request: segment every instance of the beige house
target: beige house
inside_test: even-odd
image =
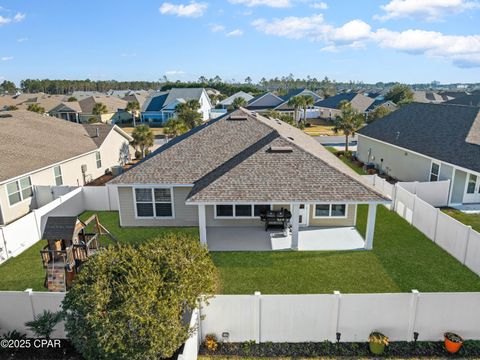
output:
[[[0,225],[5,225],[25,215],[36,208],[35,197],[35,186],[46,185],[56,185],[81,186],[103,175],[114,166],[126,164],[130,157],[130,145],[131,137],[118,127],[104,124],[77,124],[23,110],[0,112],[0,132],[3,136],[0,145],[1,161],[0,172]]]
[[[125,110],[127,106],[128,102],[115,96],[101,95],[94,95],[78,101],[81,111],[79,119],[83,123],[87,123],[92,118],[96,118],[103,123],[113,124],[121,122],[132,120],[132,115]],[[102,104],[106,106],[107,112],[101,115],[93,115],[95,104]]]
[[[376,205],[390,202],[363,182],[361,178],[315,140],[298,129],[276,119],[270,119],[244,109],[240,109],[198,127],[166,144],[151,157],[111,181],[107,184],[117,189],[119,199],[120,225],[125,227],[146,226],[193,226],[199,228],[200,240],[213,251],[230,250],[264,250],[289,249],[310,250],[372,248]],[[358,204],[369,204],[368,226],[365,242],[355,229]],[[273,225],[280,228],[273,232]]]

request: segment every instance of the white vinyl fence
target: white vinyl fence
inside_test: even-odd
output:
[[[24,291],[4,291],[0,292],[0,334],[15,330],[26,334],[30,337],[34,336],[25,326],[25,322],[33,320],[35,316],[40,314],[45,310],[56,312],[61,310],[61,303],[65,295],[64,293],[40,292],[33,292],[29,289]],[[52,338],[66,338],[63,321],[55,327]]]
[[[317,295],[262,295],[258,293],[251,295],[219,295],[209,300],[209,305],[203,305],[201,309],[201,334],[203,339],[207,334],[215,334],[218,339],[222,339],[222,334],[228,333],[228,341],[235,342],[254,341],[258,343],[265,342],[310,342],[335,341],[337,331],[341,334],[340,342],[366,342],[371,331],[380,331],[394,341],[412,341],[414,332],[419,332],[419,341],[442,341],[444,332],[451,331],[458,333],[466,339],[480,339],[480,293],[419,293],[413,290],[412,293],[384,294],[342,294],[338,293]]]
[[[74,189],[62,195],[67,187],[43,187],[39,188],[39,199],[46,204],[12,223],[6,226],[0,227],[0,264],[10,257],[18,255],[40,240],[48,217],[51,216],[77,216],[86,210],[103,211],[111,211],[118,210],[118,199],[115,188],[108,186],[101,186],[97,187],[87,186]]]
[[[375,175],[363,177],[366,181],[384,195],[392,199],[392,204],[389,208],[394,211],[451,255],[478,275],[480,275],[480,233],[444,213],[434,206],[445,206],[448,202],[449,180],[443,181],[422,183],[418,182],[390,184],[391,188],[385,184],[385,180]]]

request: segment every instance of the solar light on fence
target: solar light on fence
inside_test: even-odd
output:
[[[336,332],[336,339],[337,343],[340,341],[341,337],[341,333],[340,332]]]
[[[225,343],[229,342],[229,336],[230,336],[229,332],[222,332],[222,341]]]

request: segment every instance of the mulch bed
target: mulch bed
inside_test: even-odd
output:
[[[238,343],[219,343],[216,352],[209,351],[202,345],[200,349],[200,355],[214,356],[263,357],[334,357],[332,358],[343,357],[353,358],[362,357],[379,357],[422,358],[443,358],[447,357],[458,358],[480,358],[480,341],[466,341],[458,353],[453,355],[448,353],[445,349],[443,342],[417,342],[416,344],[412,342],[392,342],[387,346],[383,355],[379,356],[370,354],[368,343],[333,343],[329,342],[315,343],[266,343],[256,344],[252,342]]]

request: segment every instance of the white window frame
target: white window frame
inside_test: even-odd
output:
[[[28,199],[33,198],[34,194],[34,190],[30,175],[23,177],[5,184],[5,191],[7,196],[9,207],[13,207],[23,202]],[[18,192],[20,196],[20,201],[17,202],[13,204],[11,204],[10,199],[10,195],[8,191],[8,185],[12,183],[16,183],[19,190],[16,193]],[[25,188],[22,188],[20,184],[21,180],[25,179],[28,178],[29,180],[30,186]],[[24,198],[23,194],[23,190],[29,189],[30,187],[32,195],[28,197]]]
[[[102,166],[102,162],[101,155],[100,151],[96,151],[95,153],[96,161],[96,165],[97,169],[100,169]]]
[[[53,167],[53,173],[55,185],[58,186],[63,186],[63,175],[61,167],[61,165],[58,165]],[[59,170],[60,175],[58,177],[55,173],[55,169],[58,168]],[[57,178],[61,178],[60,179],[61,184],[59,185],[57,182]]]
[[[432,161],[431,164],[429,176],[429,182],[435,182],[440,180],[441,164],[440,162]],[[434,163],[436,165],[438,165],[438,174],[434,174],[432,170],[433,170]],[[435,175],[437,178],[437,180],[432,180],[432,175]]]
[[[163,186],[136,186],[132,187],[133,203],[135,215],[135,218],[140,220],[143,219],[158,219],[162,220],[167,219],[175,219],[174,192],[173,187]],[[136,189],[150,189],[152,194],[152,202],[141,202],[144,203],[151,203],[153,207],[153,216],[139,216],[137,210]],[[172,209],[172,216],[157,216],[155,203],[171,203]],[[170,189],[171,202],[159,202],[155,201],[155,197],[154,190],[157,189]]]
[[[344,219],[348,218],[348,204],[344,203],[328,203],[330,204],[324,203],[316,203],[314,204],[313,213],[313,218],[316,219]],[[316,206],[318,205],[328,205],[329,207],[329,215],[327,216],[317,216],[316,213]],[[343,216],[332,216],[332,207],[335,205],[341,205],[345,206],[345,215]]]
[[[270,204],[252,204],[234,203],[231,203],[227,204],[214,204],[214,219],[253,219],[258,218],[258,214],[256,217],[254,212],[255,208],[255,205],[268,205],[272,210],[272,205]],[[218,216],[217,213],[217,205],[222,205],[231,206],[233,207],[232,216]],[[251,216],[236,216],[236,205],[244,205],[251,206]]]

